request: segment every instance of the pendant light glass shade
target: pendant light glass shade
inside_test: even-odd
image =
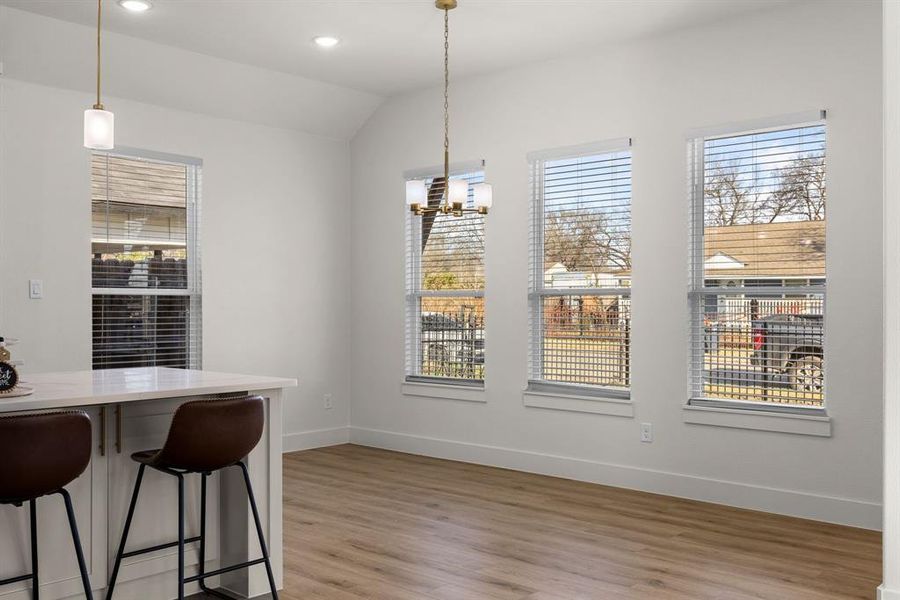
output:
[[[476,208],[481,208],[488,209],[492,207],[492,188],[491,184],[483,183],[473,185],[474,203]]]
[[[422,205],[426,203],[426,182],[423,180],[411,180],[406,182],[406,201],[408,206],[418,205]]]
[[[84,147],[96,150],[110,150],[114,148],[114,113],[100,109],[89,109],[84,111]]]

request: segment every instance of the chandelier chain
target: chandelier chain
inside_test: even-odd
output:
[[[444,169],[445,183],[449,178],[449,9],[445,8],[444,11],[444,110]]]

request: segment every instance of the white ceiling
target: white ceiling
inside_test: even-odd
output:
[[[429,0],[155,0],[153,9],[143,14],[132,14],[120,8],[114,0],[105,1],[105,29],[212,56],[383,95],[391,95],[441,82],[442,44],[442,15]],[[451,68],[455,78],[577,53],[606,44],[652,35],[727,18],[802,0],[460,0],[459,8],[451,12]],[[97,13],[95,0],[0,0],[1,4],[84,25],[93,24]],[[326,34],[340,37],[343,43],[330,51],[321,51],[310,42],[314,36]]]

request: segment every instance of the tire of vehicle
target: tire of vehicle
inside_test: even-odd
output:
[[[824,386],[824,373],[822,357],[813,355],[806,355],[798,358],[792,362],[789,368],[790,385],[795,391],[821,393]]]

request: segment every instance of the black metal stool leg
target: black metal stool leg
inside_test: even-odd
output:
[[[278,595],[266,543],[264,537],[260,518],[248,470],[243,461],[237,462],[242,471],[254,519],[260,546],[269,582],[273,600],[278,600]]]
[[[206,531],[207,491],[207,479],[211,473],[201,473],[201,501],[200,524],[199,556],[198,579],[199,585],[201,589],[205,594],[226,600],[233,600],[233,598],[222,593],[207,586],[205,580],[205,553]]]
[[[201,588],[205,593],[207,590],[203,576],[205,568],[206,515],[207,491],[207,473],[201,473],[201,485],[200,528],[199,555],[199,559],[198,572],[200,576],[199,583]]]
[[[145,465],[141,464],[139,468],[135,485],[124,527],[120,544],[117,553],[110,581],[107,589],[106,600],[111,600],[123,556],[127,538],[131,525],[145,469]]]
[[[185,574],[185,543],[184,520],[185,505],[184,490],[184,477],[181,473],[177,474],[178,486],[178,596],[178,600],[184,600]]]
[[[32,568],[32,596],[33,600],[39,600],[40,591],[38,577],[38,553],[37,524],[36,501],[32,499],[29,503],[30,517],[31,554]]]
[[[58,493],[63,497],[68,518],[82,581],[86,599],[93,600],[91,585],[88,575],[75,517],[70,495],[65,489],[60,489]]]

